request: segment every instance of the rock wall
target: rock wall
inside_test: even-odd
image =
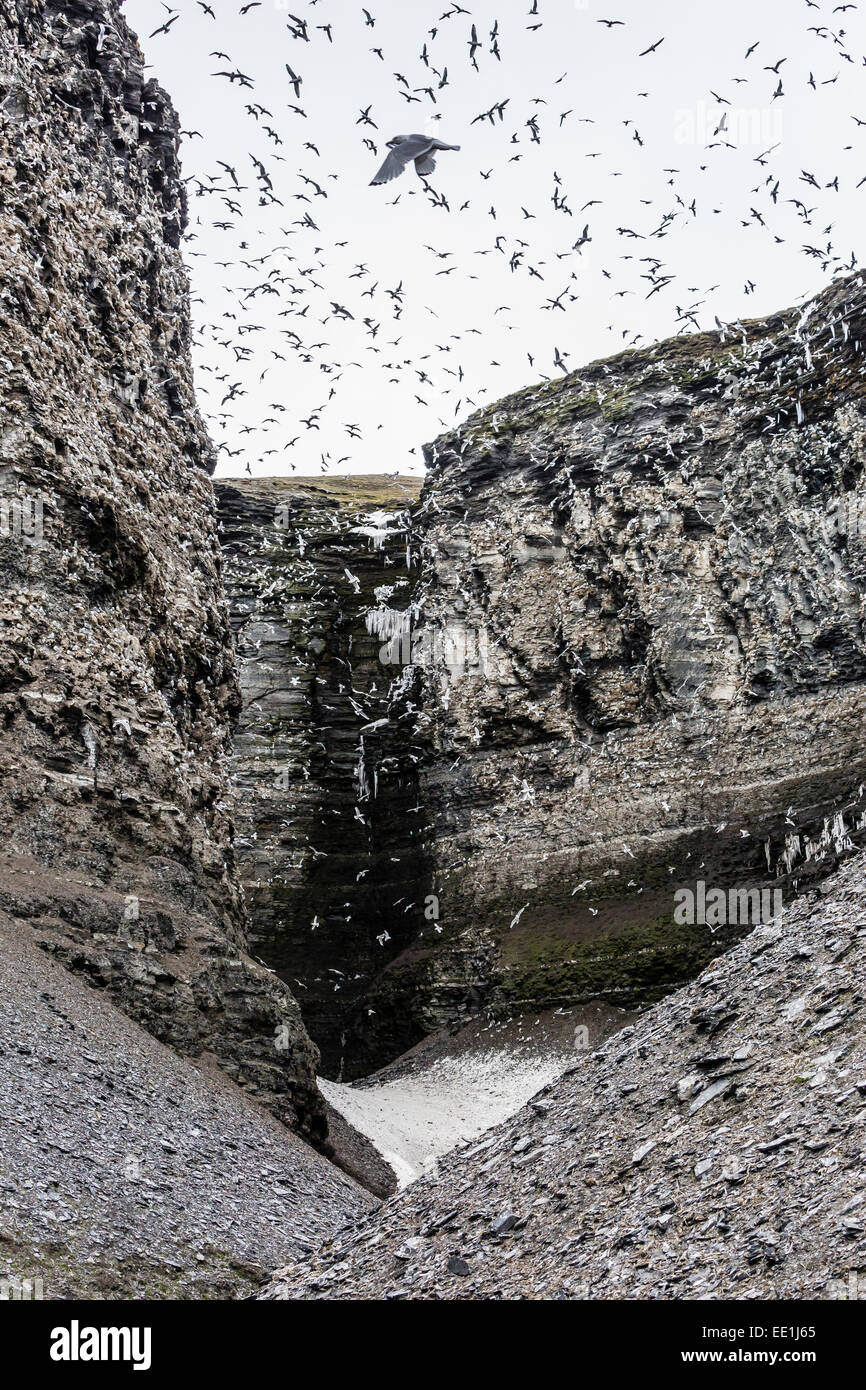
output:
[[[490,948],[476,989],[520,1008],[603,995],[624,1002],[652,999],[689,975],[738,933],[674,923],[674,890],[703,882],[726,889],[771,884],[789,895],[863,838],[862,792],[866,777],[866,493],[864,463],[866,303],[861,275],[838,283],[803,309],[626,354],[504,399],[432,445],[419,525],[424,541],[419,605],[428,628],[464,645],[463,665],[427,667],[424,705],[436,728],[420,791],[431,827],[430,854],[446,949],[462,940]]]
[[[97,987],[162,1040],[193,1056],[211,1057],[284,1119],[318,1139],[324,1134],[323,1107],[313,1081],[316,1057],[288,989],[249,956],[226,797],[231,722],[239,707],[209,476],[212,452],[195,407],[189,359],[188,289],[178,248],[186,211],[177,162],[177,119],[163,90],[144,77],[142,55],[113,0],[0,0],[0,625],[0,903],[14,919],[28,922],[42,947]]]
[[[244,707],[235,742],[234,773],[239,855],[257,953],[293,987],[328,1076],[351,1078],[364,1074],[416,1043],[426,1030],[412,1010],[396,1011],[388,1002],[388,965],[397,955],[422,949],[417,918],[423,917],[426,829],[418,789],[419,742],[412,676],[400,674],[400,636],[417,570],[406,510],[417,499],[418,481],[357,477],[328,481],[277,479],[217,484],[226,583],[238,646]],[[398,615],[382,626],[381,612]]]

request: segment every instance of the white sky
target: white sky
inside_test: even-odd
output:
[[[448,0],[370,0],[371,28],[356,0],[268,0],[240,15],[241,0],[211,0],[212,19],[195,0],[176,0],[168,33],[147,36],[171,17],[159,0],[126,0],[124,10],[187,129],[202,132],[182,144],[183,172],[190,181],[190,237],[186,247],[193,287],[200,403],[220,453],[219,475],[420,471],[422,445],[478,407],[552,374],[557,347],[571,367],[690,328],[775,311],[812,294],[860,252],[866,170],[866,118],[863,11],[800,0],[653,0],[467,0],[462,13]],[[369,187],[392,134],[427,130],[463,148],[441,154],[430,183],[449,203],[437,207],[412,169],[389,186]],[[262,161],[278,203],[261,203],[253,156]],[[507,97],[504,120],[472,122],[479,113]],[[223,70],[248,74],[254,88],[211,75]],[[290,13],[307,22],[308,41],[292,35]],[[552,205],[556,174],[571,216]],[[472,24],[478,34],[477,72],[468,59]],[[500,61],[491,53],[490,30],[498,16]],[[296,101],[285,64],[304,79]],[[257,120],[244,109],[254,102],[272,113]],[[366,106],[379,130],[355,123]],[[588,222],[592,242],[571,250]],[[402,283],[402,313],[387,293]],[[217,161],[233,166],[242,192]],[[657,52],[637,56],[664,35]],[[728,129],[713,136],[724,111]],[[626,21],[609,29],[600,18]]]

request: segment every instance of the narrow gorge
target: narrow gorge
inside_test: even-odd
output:
[[[221,478],[193,385],[190,288],[181,249],[190,224],[176,113],[114,0],[0,0],[0,1108],[0,1281],[44,1280],[47,1298],[839,1297],[839,1281],[866,1264],[861,1217],[864,973],[863,856],[866,839],[866,282],[849,272],[800,307],[627,351],[528,387],[474,413],[426,446],[423,480],[386,457],[378,474]],[[405,1192],[349,1105],[446,1058],[471,1100],[473,1059],[503,1037],[502,1068],[537,1036],[519,1088],[471,1132],[431,1111],[422,1123],[445,1131],[399,1173]],[[705,888],[729,902],[775,900],[763,917],[704,916]]]
[[[360,1077],[441,1027],[456,1027],[484,1009],[502,1017],[604,1000],[630,1009],[657,1000],[739,938],[742,927],[677,923],[674,893],[702,882],[795,895],[863,842],[864,816],[863,462],[863,282],[854,276],[806,307],[723,334],[688,336],[596,365],[502,401],[428,447],[428,475],[419,501],[399,478],[219,484],[228,594],[238,638],[245,706],[234,761],[243,828],[238,853],[259,951],[292,984],[329,1076]]]

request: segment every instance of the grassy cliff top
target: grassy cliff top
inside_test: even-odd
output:
[[[341,505],[351,505],[370,509],[404,507],[411,505],[418,499],[423,483],[423,477],[409,475],[360,474],[347,476],[286,476],[259,478],[219,478],[214,480],[216,486],[230,486],[244,495],[278,500],[289,495],[303,494],[313,498],[319,495]]]

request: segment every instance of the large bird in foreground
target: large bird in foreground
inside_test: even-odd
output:
[[[435,152],[441,150],[459,150],[461,146],[448,144],[427,135],[417,134],[397,135],[387,142],[390,152],[370,185],[380,185],[388,182],[402,174],[409,162],[414,161],[417,173],[422,178],[432,173],[435,169]]]

